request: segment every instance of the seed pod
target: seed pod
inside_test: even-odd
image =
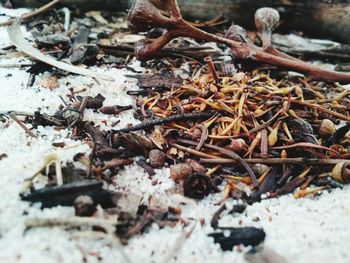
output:
[[[170,168],[170,175],[173,180],[178,183],[179,182],[182,180],[183,180],[188,176],[193,173],[193,169],[191,165],[187,163],[178,163],[180,164],[171,165]]]
[[[333,134],[336,130],[336,128],[334,124],[331,120],[327,119],[323,119],[319,129],[319,134],[322,136],[329,136]]]
[[[95,212],[97,210],[93,200],[90,196],[86,195],[82,195],[78,197],[77,197],[74,202],[75,215],[78,216],[84,217],[88,217],[92,216]]]
[[[336,164],[332,171],[331,176],[338,181],[342,183],[350,183],[350,170],[348,167],[350,163],[343,162],[339,162],[341,163]]]
[[[210,192],[212,188],[209,177],[205,175],[199,174],[193,174],[188,176],[187,176],[185,180],[183,185],[184,189],[184,195],[191,198],[196,199],[201,199],[208,195]]]
[[[288,155],[286,151],[287,150],[282,150],[281,152],[281,156],[280,154],[281,158],[283,158],[284,159],[288,157]]]
[[[268,137],[268,145],[271,147],[275,145],[278,140],[278,133],[279,125],[277,125],[271,132]]]
[[[154,168],[159,168],[163,166],[166,158],[166,154],[160,150],[154,149],[149,152],[149,157],[150,165]]]

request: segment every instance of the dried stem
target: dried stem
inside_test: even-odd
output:
[[[39,138],[30,130],[29,130],[21,120],[19,120],[14,112],[11,112],[9,116],[25,131],[28,135],[34,138]]]
[[[211,58],[211,56],[210,58],[209,56],[205,58],[206,63],[207,62],[209,70],[213,77],[215,82],[217,83],[219,80],[219,78],[215,68],[215,66]]]
[[[186,113],[177,115],[173,115],[169,117],[165,118],[160,118],[156,119],[148,120],[140,124],[132,126],[131,127],[118,130],[113,130],[113,132],[127,132],[140,130],[147,129],[151,128],[155,126],[177,121],[194,120],[202,118],[208,118],[214,115],[215,113],[211,111],[208,112],[200,112]]]
[[[332,111],[321,106],[316,104],[308,103],[309,102],[294,100],[295,99],[291,100],[291,103],[297,104],[303,106],[323,112],[330,115],[338,118],[345,121],[350,121],[350,117],[334,111]]]
[[[266,159],[260,158],[245,158],[244,161],[251,164],[262,163],[260,164],[275,165],[285,164],[306,165],[313,165],[330,166],[335,165],[339,163],[345,162],[349,162],[350,160],[344,159],[324,159],[302,158],[270,158]],[[211,158],[207,159],[201,158],[200,161],[201,163],[214,164],[235,164],[239,163],[235,160],[223,158],[215,158],[217,159]]]

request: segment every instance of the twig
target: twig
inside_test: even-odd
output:
[[[333,149],[323,146],[310,143],[302,142],[301,143],[297,143],[290,145],[281,146],[277,147],[271,147],[271,149],[279,150],[295,148],[301,147],[299,148],[309,148],[320,149],[325,150],[331,152],[336,155],[339,155],[339,152],[338,152]]]
[[[38,15],[46,12],[52,9],[55,5],[59,3],[59,0],[54,0],[49,3],[31,12],[25,14],[21,16],[21,21],[28,20],[28,19]],[[0,23],[0,26],[8,26],[12,24],[12,23],[16,21],[16,19],[11,19]]]
[[[215,66],[210,56],[209,56],[205,58],[205,62],[207,62],[208,66],[210,72],[213,77],[214,81],[217,83],[219,80],[219,78],[215,68]]]
[[[187,152],[194,155],[205,158],[214,159],[219,157],[212,155],[199,151],[177,144],[170,141],[169,140],[169,145],[179,149]]]
[[[173,115],[166,118],[160,118],[152,120],[148,120],[140,124],[132,126],[131,127],[118,130],[113,130],[111,131],[115,133],[120,132],[127,132],[141,130],[148,129],[158,125],[160,125],[175,121],[193,120],[203,118],[208,118],[214,115],[216,113],[212,111],[208,111],[210,112],[198,112],[181,114],[177,115]]]
[[[32,131],[27,128],[21,120],[19,120],[14,112],[11,112],[9,116],[24,130],[27,134],[34,138],[38,138],[37,135],[35,135]]]
[[[272,54],[267,52],[270,50],[264,50],[261,48],[232,40],[211,34],[194,27],[183,19],[176,0],[172,0],[162,1],[162,5],[158,1],[144,0],[135,0],[129,12],[128,20],[128,24],[131,29],[141,32],[145,32],[151,28],[161,27],[166,29],[165,33],[156,39],[146,39],[141,41],[136,44],[135,52],[138,59],[145,60],[157,54],[159,50],[175,38],[180,37],[189,37],[195,39],[218,43],[227,45],[231,50],[231,52],[235,57],[243,59],[251,59],[260,62],[267,63],[281,67],[304,73],[315,79],[327,81],[337,81],[346,83],[350,83],[350,74],[341,73],[329,70],[301,61],[287,58],[279,52],[278,54]]]
[[[288,164],[303,165],[313,165],[318,166],[316,165],[328,166],[335,165],[342,162],[350,162],[350,160],[344,159],[324,159],[302,158],[270,158],[266,159],[260,158],[245,158],[244,161],[248,163],[253,164],[260,163],[270,165]],[[201,158],[200,161],[201,163],[222,164],[234,164],[239,163],[235,160],[223,158],[218,158],[214,159],[214,158],[207,159]]]
[[[346,121],[350,121],[350,117],[337,112],[332,111],[321,106],[316,104],[309,103],[304,101],[300,101],[292,99],[291,102],[292,103],[296,104],[320,111],[338,118],[343,120]]]
[[[117,225],[117,220],[113,219],[115,218],[109,220],[105,219],[89,218],[72,216],[74,217],[69,217],[47,218],[30,218],[25,221],[26,228],[42,227],[65,226],[91,226],[89,227],[97,226],[101,227],[104,229]]]

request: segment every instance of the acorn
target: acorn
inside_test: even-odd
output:
[[[159,168],[163,166],[166,159],[166,154],[160,150],[154,149],[149,152],[149,159],[150,165],[154,168]]]
[[[330,120],[328,119],[323,119],[319,129],[319,134],[322,136],[329,136],[333,134],[336,130],[335,124]]]
[[[331,173],[331,176],[336,180],[339,182],[344,183],[350,183],[350,170],[348,167],[350,164],[349,162],[341,162],[337,164],[336,164]]]

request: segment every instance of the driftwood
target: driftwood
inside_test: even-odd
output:
[[[350,43],[350,0],[335,0],[331,1],[325,0],[295,0],[291,1],[279,0],[268,0],[264,1],[252,0],[179,0],[178,2],[184,17],[188,19],[196,19],[207,20],[222,15],[229,19],[233,20],[238,24],[250,29],[254,28],[253,21],[253,17],[256,9],[265,6],[276,8],[280,12],[282,22],[279,29],[283,31],[298,30],[302,31],[313,37],[319,37],[332,39],[346,43]],[[100,9],[120,11],[124,11],[131,6],[131,0],[61,0],[60,2],[65,5],[83,7],[86,9]],[[30,7],[43,5],[41,0],[15,0],[15,6],[25,6]]]

